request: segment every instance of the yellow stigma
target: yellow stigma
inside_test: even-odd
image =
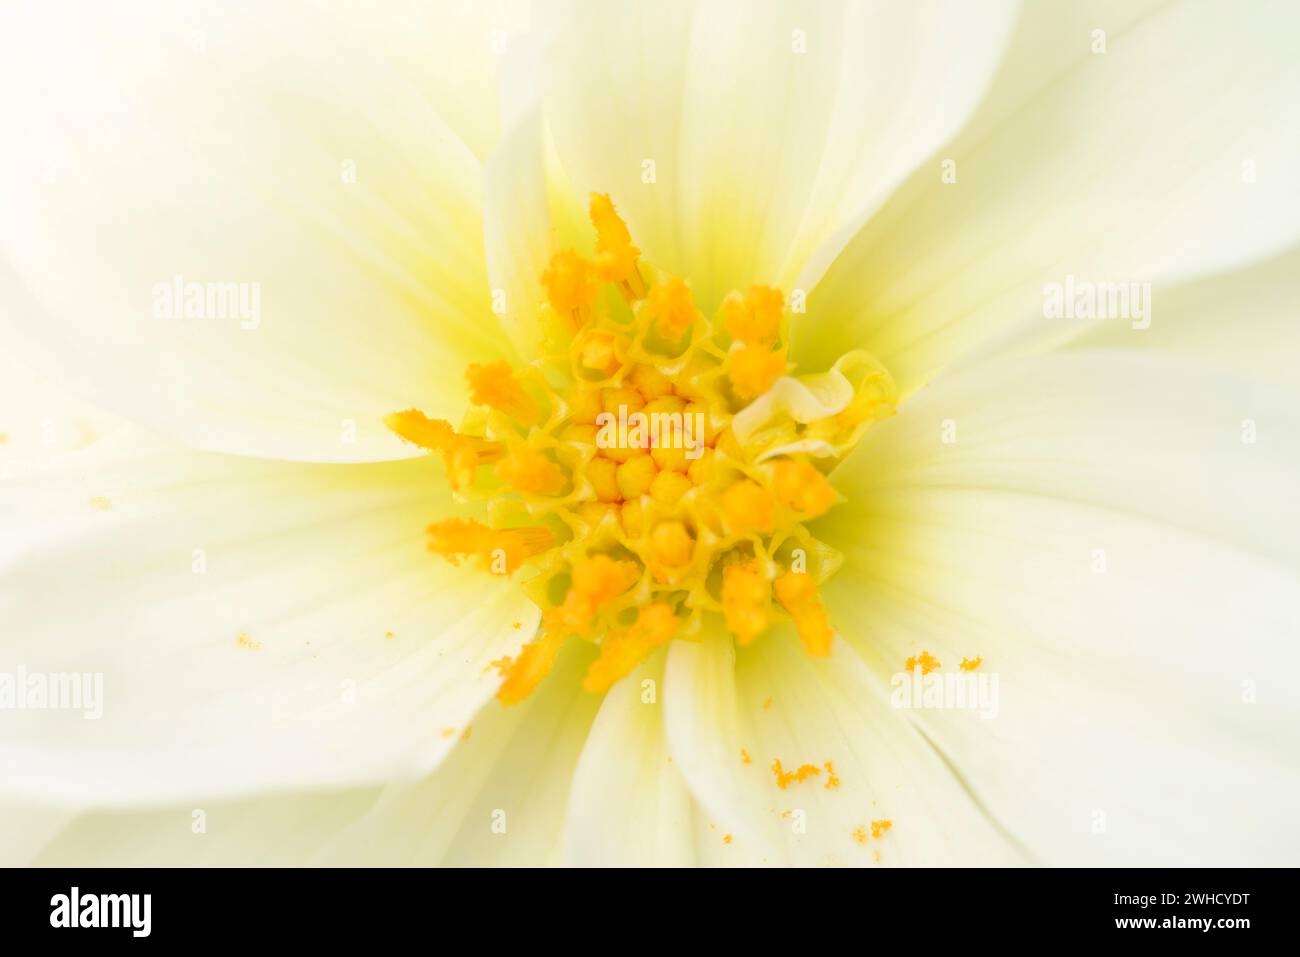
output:
[[[429,550],[456,564],[470,557],[489,574],[513,576],[542,610],[540,631],[514,656],[493,662],[503,678],[497,697],[507,705],[526,699],[549,674],[565,642],[586,640],[599,648],[582,687],[602,693],[672,640],[699,640],[711,630],[727,630],[740,645],[751,644],[780,622],[792,621],[809,655],[829,655],[835,634],[817,590],[840,560],[803,525],[826,514],[839,501],[832,470],[872,422],[892,413],[897,394],[886,370],[864,353],[849,353],[830,372],[848,385],[824,415],[796,422],[781,410],[758,428],[735,417],[789,371],[783,291],[758,284],[711,302],[698,302],[687,282],[646,262],[608,196],[593,194],[588,208],[595,235],[590,259],[566,249],[553,255],[540,279],[543,353],[516,369],[501,360],[471,365],[466,372],[471,406],[459,427],[412,409],[385,417],[389,428],[404,439],[444,457],[449,483],[462,500],[485,502],[488,522],[450,517],[428,526]],[[822,772],[813,764],[786,771],[777,761],[773,770],[781,788]],[[826,787],[839,783],[828,761]]]

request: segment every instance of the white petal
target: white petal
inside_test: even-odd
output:
[[[939,864],[994,864],[1021,861],[1019,850],[983,812],[908,717],[890,709],[884,683],[865,668],[854,651],[839,641],[830,659],[816,660],[806,655],[788,629],[775,629],[736,654],[728,636],[718,635],[703,643],[676,642],[671,648],[667,676],[666,718],[674,761],[704,809],[767,862],[804,865]],[[772,766],[779,759],[785,772],[809,763],[818,769],[813,776],[780,789]],[[872,820],[891,820],[892,827],[878,838],[870,837]]]
[[[882,674],[903,671],[905,658],[927,649],[951,671],[963,657],[983,657],[982,671],[999,675],[1000,709],[994,721],[937,709],[910,712],[996,818],[1040,859],[1053,864],[1263,864],[1294,859],[1300,840],[1292,809],[1300,780],[1300,723],[1290,677],[1300,664],[1296,621],[1300,528],[1288,503],[1300,473],[1300,421],[1291,394],[1176,358],[1111,352],[1080,352],[998,364],[932,384],[895,419],[877,427],[831,478],[849,500],[817,532],[845,554],[845,565],[824,591],[834,621],[873,669]],[[955,442],[943,442],[945,419],[955,425]]]
[[[255,791],[418,777],[434,767],[500,681],[488,662],[516,650],[534,631],[537,612],[515,585],[468,567],[455,569],[425,551],[423,528],[432,519],[455,513],[437,464],[430,459],[359,467],[262,462],[208,453],[174,452],[122,436],[60,459],[48,469],[0,485],[7,538],[0,556],[0,672],[102,674],[102,718],[84,719],[82,710],[15,710],[0,725],[5,793],[72,804],[213,799]]]
[[[1041,28],[1056,18],[1038,14],[1026,21],[987,102],[940,158],[955,161],[956,182],[943,182],[940,162],[918,171],[856,236],[809,297],[807,334],[796,342],[795,359],[810,368],[822,368],[847,348],[866,348],[883,361],[906,393],[1001,327],[1044,314],[1044,285],[1073,276],[1084,282],[1150,282],[1157,307],[1168,282],[1269,256],[1300,236],[1300,190],[1290,172],[1300,155],[1300,69],[1291,41],[1299,22],[1293,3],[1255,4],[1246,14],[1231,5],[1177,2],[1134,20],[1134,11],[1093,20],[1087,7],[1064,18],[1069,30]],[[1091,53],[1092,29],[1106,30],[1106,53]]]
[[[611,689],[605,697],[577,764],[567,816],[567,861],[580,866],[689,866],[694,863],[693,807],[689,792],[675,769],[664,729],[661,699],[664,655],[660,653]]]
[[[0,156],[4,215],[0,253],[39,310],[4,311],[54,352],[64,379],[84,384],[84,397],[201,447],[273,457],[345,462],[400,457],[410,452],[381,425],[385,413],[415,406],[446,416],[463,411],[464,364],[510,351],[492,315],[484,260],[478,159],[435,109],[439,101],[407,74],[411,51],[363,43],[339,8],[217,4],[189,12],[170,4],[88,9],[34,4],[7,9],[1,28],[11,42],[0,73],[10,124],[23,130],[24,147]],[[245,312],[225,318],[158,318],[177,276],[185,282],[243,284]],[[492,62],[490,35],[463,34],[458,41]],[[401,32],[388,20],[359,28],[365,34]],[[364,20],[385,16],[355,8]]]
[[[757,282],[789,286],[819,244],[818,262],[827,263],[855,226],[913,167],[952,134],[975,105],[1001,53],[1013,9],[1009,4],[739,3],[582,4],[554,50],[544,110],[555,134],[559,157],[579,193],[609,192],[650,260],[689,279],[704,309],[711,310],[727,290]]]

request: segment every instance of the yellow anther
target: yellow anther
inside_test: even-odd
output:
[[[536,403],[517,380],[509,366],[503,359],[496,362],[485,364],[471,364],[466,371],[466,377],[470,386],[472,401],[478,405],[486,405],[507,415],[522,424],[531,424],[537,421],[540,414]]]
[[[507,705],[516,704],[527,698],[551,670],[558,652],[567,636],[545,632],[523,648],[516,659],[503,661],[500,666],[505,670],[505,679],[497,693],[498,700]]]
[[[837,501],[838,495],[824,475],[809,463],[792,460],[780,460],[775,463],[773,471],[773,482],[775,493],[781,502],[807,519],[818,517],[830,509]]]
[[[597,292],[597,279],[593,266],[570,250],[564,250],[553,255],[541,277],[548,301],[555,312],[568,320],[574,332],[587,323]]]
[[[427,529],[430,539],[428,546],[430,551],[441,555],[455,566],[465,556],[478,556],[492,572],[498,574],[512,574],[526,559],[555,547],[555,538],[550,530],[538,527],[528,527],[505,529],[492,529],[472,519],[449,519],[431,524]]]
[[[641,610],[635,623],[627,627],[612,629],[601,642],[599,658],[591,664],[583,682],[584,689],[590,692],[603,692],[629,673],[654,650],[669,641],[677,631],[678,621],[671,606],[664,602],[655,602]]]
[[[617,463],[610,459],[596,457],[588,463],[585,470],[585,475],[592,484],[598,501],[603,502],[616,502],[621,501],[621,494],[616,480]]]
[[[562,604],[545,611],[546,631],[566,637],[572,634],[586,635],[599,608],[616,598],[635,583],[641,572],[635,563],[615,560],[603,555],[596,555],[579,560],[572,568],[572,583]]]
[[[760,346],[745,346],[730,353],[728,375],[737,397],[745,400],[754,398],[766,391],[786,370],[786,359],[782,351],[772,351]]]
[[[584,342],[580,351],[580,360],[585,369],[611,376],[618,368],[620,363],[616,353],[616,339],[611,333],[601,331],[592,333]]]
[[[642,309],[662,337],[670,343],[676,343],[693,325],[699,316],[688,286],[682,279],[674,277],[651,289]]]
[[[641,453],[629,459],[618,467],[616,474],[616,481],[623,499],[635,499],[644,494],[648,493],[657,473],[657,467],[649,454]]]
[[[522,445],[514,448],[496,467],[497,475],[515,491],[550,496],[559,495],[565,488],[567,481],[564,471],[543,453]]]
[[[825,610],[819,599],[814,582],[809,574],[790,571],[777,578],[774,588],[777,599],[791,616],[806,651],[813,656],[829,656],[834,633],[828,622]]]
[[[751,479],[743,479],[731,485],[723,494],[720,501],[730,530],[736,534],[771,531],[775,526],[775,501],[770,491]]]
[[[675,519],[657,525],[651,535],[650,544],[652,555],[658,564],[671,568],[677,568],[687,565],[691,559],[694,547],[694,540],[684,525]]]
[[[625,223],[617,213],[608,195],[592,193],[590,197],[589,206],[590,219],[596,230],[596,249],[593,265],[595,273],[604,282],[619,283],[628,299],[641,297],[644,293],[644,283],[636,266],[640,252],[632,243],[630,233]]]
[[[656,501],[666,505],[673,505],[687,492],[693,487],[689,478],[684,474],[678,471],[663,470],[656,475],[649,490],[650,496]]]
[[[446,420],[430,419],[416,409],[387,415],[384,420],[387,427],[404,439],[425,448],[440,451],[444,458],[449,483],[454,490],[459,491],[472,485],[478,465],[499,461],[503,451],[503,445],[479,437],[459,435]]]
[[[784,300],[781,290],[764,286],[753,286],[743,295],[736,290],[724,298],[718,312],[719,322],[735,340],[769,350],[779,341],[781,318]]]
[[[748,644],[766,629],[770,620],[771,588],[757,560],[729,565],[724,571],[721,597],[727,626],[735,635],[739,645]]]

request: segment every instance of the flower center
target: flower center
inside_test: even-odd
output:
[[[789,377],[788,324],[782,291],[760,285],[726,295],[711,320],[700,311],[687,283],[644,262],[608,196],[592,195],[589,209],[596,235],[593,255],[557,252],[542,275],[544,355],[520,370],[499,362],[468,367],[471,408],[459,428],[412,410],[387,416],[387,426],[407,440],[443,455],[450,486],[461,500],[486,500],[490,524],[452,517],[429,525],[429,548],[453,563],[472,556],[491,574],[515,575],[543,610],[542,629],[517,657],[496,662],[504,677],[498,698],[517,703],[538,687],[566,640],[595,641],[600,652],[583,680],[587,691],[603,692],[671,638],[698,639],[710,620],[723,622],[741,646],[755,640],[780,620],[792,621],[809,655],[828,655],[834,633],[817,590],[835,571],[841,558],[809,533],[806,523],[825,514],[839,498],[826,476],[873,422],[892,414],[897,393],[889,373],[869,354],[852,351],[821,375]]]

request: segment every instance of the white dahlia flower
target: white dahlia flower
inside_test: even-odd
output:
[[[0,161],[0,860],[77,864],[1259,864],[1297,861],[1300,476],[1300,186],[1300,15],[1288,2],[796,2],[320,3],[15,3],[0,10],[0,87],[10,139]]]

